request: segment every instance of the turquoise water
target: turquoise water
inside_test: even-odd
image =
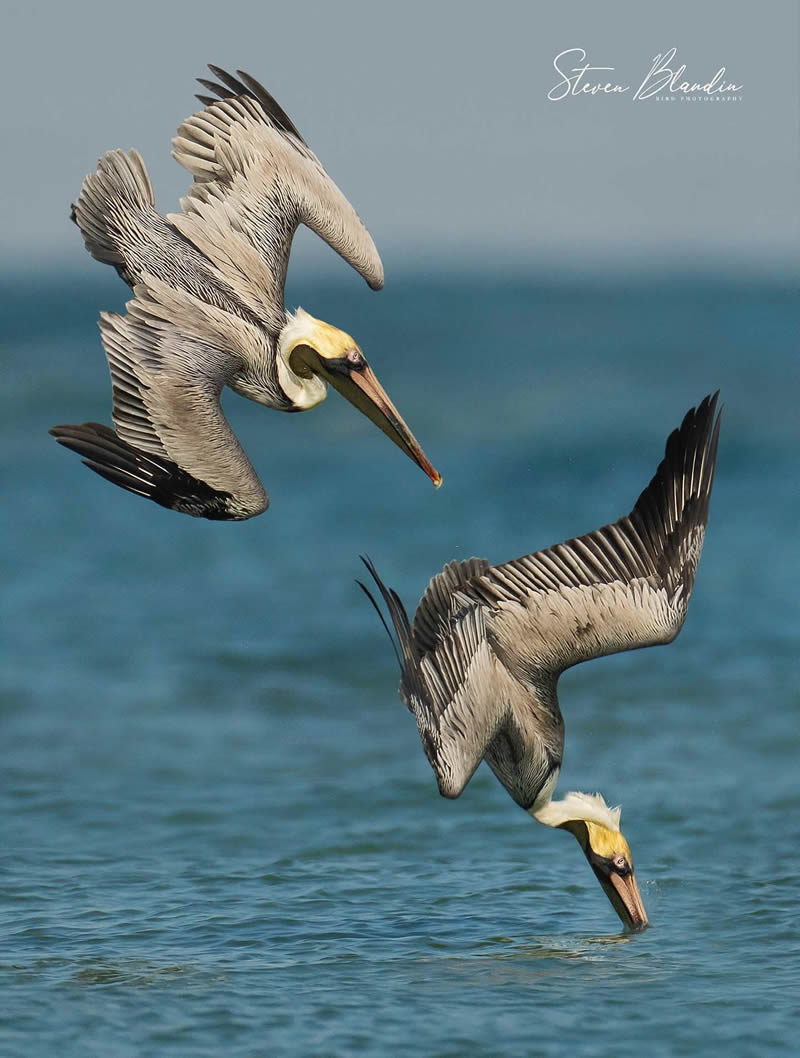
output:
[[[409,1055],[796,1055],[800,860],[797,607],[800,427],[796,297],[781,283],[549,284],[534,279],[391,282],[378,297],[357,282],[300,284],[303,307],[354,333],[446,482],[437,493],[419,471],[335,394],[312,415],[280,416],[231,396],[225,406],[273,499],[268,514],[245,524],[219,524],[178,516],[103,483],[46,436],[50,424],[108,418],[109,386],[94,323],[98,308],[121,305],[125,288],[98,270],[97,281],[3,283],[7,377],[2,396],[6,647],[0,711],[0,917],[0,1054],[14,1058],[93,1056]],[[726,406],[708,538],[686,627],[673,646],[596,661],[565,674],[560,691],[568,736],[560,789],[599,790],[622,811],[652,929],[627,937],[572,838],[531,823],[483,767],[458,802],[441,800],[412,721],[395,696],[397,668],[383,631],[354,582],[364,551],[411,605],[446,559],[476,554],[500,561],[600,525],[627,511],[660,460],[664,440],[688,407],[719,386]]]

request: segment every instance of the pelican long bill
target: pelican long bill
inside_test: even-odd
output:
[[[634,932],[640,930],[648,925],[648,919],[633,871],[623,874],[612,870],[606,882],[600,881],[621,920],[626,927]]]
[[[442,484],[442,477],[434,468],[360,351],[353,349],[346,356],[333,360],[319,360],[316,371],[356,408],[368,418],[427,474],[437,488]]]

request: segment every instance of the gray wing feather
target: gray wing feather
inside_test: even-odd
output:
[[[455,620],[449,633],[419,661],[417,672],[402,681],[400,690],[414,713],[425,752],[435,772],[440,792],[448,798],[458,797],[484,757],[487,749],[507,717],[508,699],[503,695],[495,659],[487,640],[482,606],[475,605],[465,611]]]
[[[478,558],[471,558],[465,561],[453,561],[447,564],[442,571],[432,578],[417,608],[413,623],[413,638],[420,652],[424,654],[435,646],[454,614],[454,606],[458,606],[455,593],[489,571],[490,566],[487,560]]]
[[[440,792],[448,798],[458,797],[485,755],[487,748],[507,719],[510,693],[506,686],[507,678],[499,667],[488,643],[482,605],[474,603],[455,616],[446,634],[440,636],[434,648],[422,656],[416,643],[406,612],[397,594],[384,585],[371,562],[364,560],[386,604],[398,639],[401,670],[400,696],[415,717],[424,750],[436,776]],[[368,590],[364,588],[376,608],[380,610]]]
[[[713,481],[719,434],[716,393],[688,412],[682,424],[668,439],[665,457],[629,515],[601,529],[491,569],[467,590],[491,606],[490,631],[496,638],[501,657],[519,676],[538,671],[556,672],[593,657],[628,649],[669,642],[678,634],[685,618],[703,542]]]
[[[209,81],[205,86],[223,96],[189,118],[178,128],[173,155],[196,179],[188,195],[181,202],[182,213],[167,216],[170,223],[213,261],[228,283],[251,308],[267,313],[267,325],[277,334],[285,322],[283,292],[292,238],[299,224],[304,222],[352,265],[375,290],[383,286],[383,267],[372,239],[350,203],[326,173],[282,109],[255,80],[240,72],[241,81],[213,68],[227,88]]]
[[[149,276],[149,285],[137,286],[137,296],[127,304],[127,316],[102,313],[100,328],[112,378],[113,418],[118,437],[141,452],[163,457],[212,489],[230,495],[237,509],[254,514],[267,509],[266,493],[223,413],[220,402],[221,391],[239,365],[239,359],[227,352],[213,326],[215,310],[204,305],[205,318],[198,314],[192,295],[170,290]],[[177,307],[183,304],[192,324],[181,316]],[[219,324],[230,324],[230,318],[219,312]]]

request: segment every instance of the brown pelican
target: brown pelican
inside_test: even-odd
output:
[[[152,187],[143,161],[136,151],[110,151],[99,160],[97,171],[87,177],[72,212],[90,255],[114,266],[135,293],[124,316],[103,312],[99,324],[112,378],[114,431],[98,423],[55,427],[50,431],[60,443],[82,455],[86,465],[117,485],[179,511],[212,519],[246,519],[266,510],[268,496],[221,410],[220,397],[224,385],[253,400],[281,411],[304,411],[324,401],[328,382],[376,424],[439,485],[442,481],[382,388],[352,337],[299,309],[291,315],[284,308],[284,286],[292,237],[303,222],[332,246],[376,291],[383,286],[383,266],[369,233],[281,107],[259,83],[239,70],[237,78],[210,66],[221,83],[199,79],[213,96],[197,96],[205,106],[179,127],[172,154],[195,178],[179,213],[162,217],[155,209]]]
[[[599,794],[570,793],[562,800],[552,800],[562,760],[564,728],[557,696],[559,674],[574,665],[606,654],[673,641],[684,622],[702,546],[713,481],[719,430],[716,393],[691,410],[667,441],[665,457],[629,515],[604,528],[496,567],[478,558],[451,562],[430,581],[411,624],[398,595],[383,584],[371,562],[364,560],[386,604],[397,638],[397,646],[373,596],[362,584],[392,640],[401,668],[400,697],[415,716],[423,746],[444,797],[457,798],[483,759],[514,800],[538,822],[572,832],[625,927],[636,930],[648,925],[635,877],[630,849],[619,829],[620,808],[610,808]]]

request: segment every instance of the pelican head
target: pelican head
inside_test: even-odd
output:
[[[633,931],[644,929],[649,923],[635,878],[630,848],[619,828],[621,808],[608,808],[602,796],[571,792],[562,800],[549,802],[531,814],[540,822],[569,831],[576,837],[592,869],[611,903],[625,927]]]
[[[327,382],[365,415],[420,467],[438,488],[442,480],[377,379],[360,349],[351,336],[298,308],[282,330],[279,341],[277,362],[279,382],[297,410],[305,410],[325,400]]]

